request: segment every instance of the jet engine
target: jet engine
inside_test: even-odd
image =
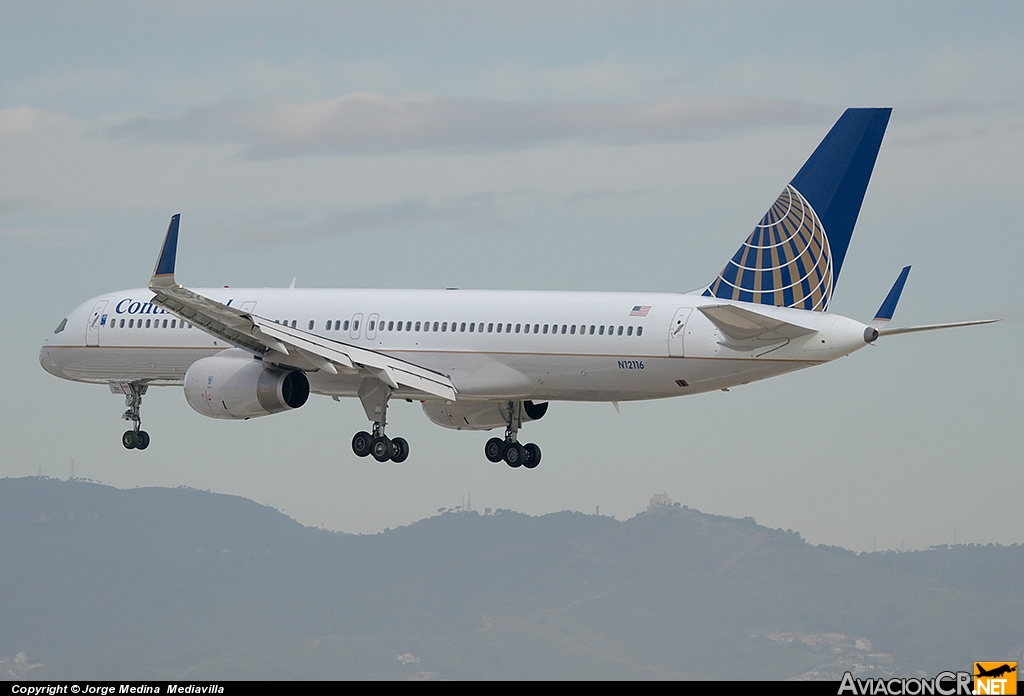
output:
[[[487,430],[507,426],[510,402],[463,402],[425,401],[423,405],[423,411],[432,422],[447,428],[459,430]],[[548,402],[536,404],[531,401],[522,401],[522,423],[538,420],[546,414]]]
[[[269,366],[240,349],[229,349],[216,355],[198,360],[189,367],[184,378],[184,392],[189,405],[200,414],[208,417],[224,419],[244,419],[276,413],[301,407],[307,401],[310,391],[308,379],[302,371]]]

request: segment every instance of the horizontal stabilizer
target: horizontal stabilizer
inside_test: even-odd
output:
[[[923,325],[908,327],[878,328],[877,332],[879,336],[885,336],[927,331],[950,328],[988,324],[998,322],[998,319],[985,319],[960,322],[927,325]]]
[[[813,333],[817,330],[803,326],[733,305],[713,305],[697,307],[701,312],[727,336],[738,341],[774,337],[791,339]]]

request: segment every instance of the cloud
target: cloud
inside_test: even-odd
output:
[[[48,122],[60,117],[60,115],[54,115],[39,109],[24,105],[0,109],[0,136],[20,136],[35,133]]]
[[[395,228],[416,229],[441,225],[453,225],[466,231],[479,231],[495,229],[503,224],[498,218],[493,194],[483,193],[459,198],[447,205],[432,205],[424,200],[412,198],[393,203],[335,212],[318,220],[308,221],[289,213],[275,213],[248,220],[228,231],[228,238],[242,238],[249,242],[272,241],[302,241],[316,238]]]
[[[54,247],[59,246],[73,246],[90,237],[90,231],[80,226],[7,226],[0,225],[0,240],[10,240],[24,244],[34,246]]]
[[[231,143],[240,145],[242,157],[267,158],[346,154],[379,154],[421,150],[468,152],[522,149],[571,140],[582,140],[597,144],[630,144],[700,140],[758,126],[800,124],[825,120],[834,115],[831,109],[794,100],[755,98],[676,99],[638,104],[593,104],[558,101],[519,102],[485,99],[418,96],[387,97],[378,94],[354,93],[330,99],[303,103],[260,101],[215,104],[170,117],[140,116],[105,131],[109,138],[141,142],[206,143]]]

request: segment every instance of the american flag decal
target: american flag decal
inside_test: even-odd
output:
[[[650,310],[652,306],[638,306],[633,307],[632,311],[630,312],[629,316],[643,317],[647,317]]]

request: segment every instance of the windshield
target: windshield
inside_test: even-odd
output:
[[[57,327],[54,331],[54,334],[57,334],[61,332],[65,329],[67,322],[67,318],[64,318]]]

